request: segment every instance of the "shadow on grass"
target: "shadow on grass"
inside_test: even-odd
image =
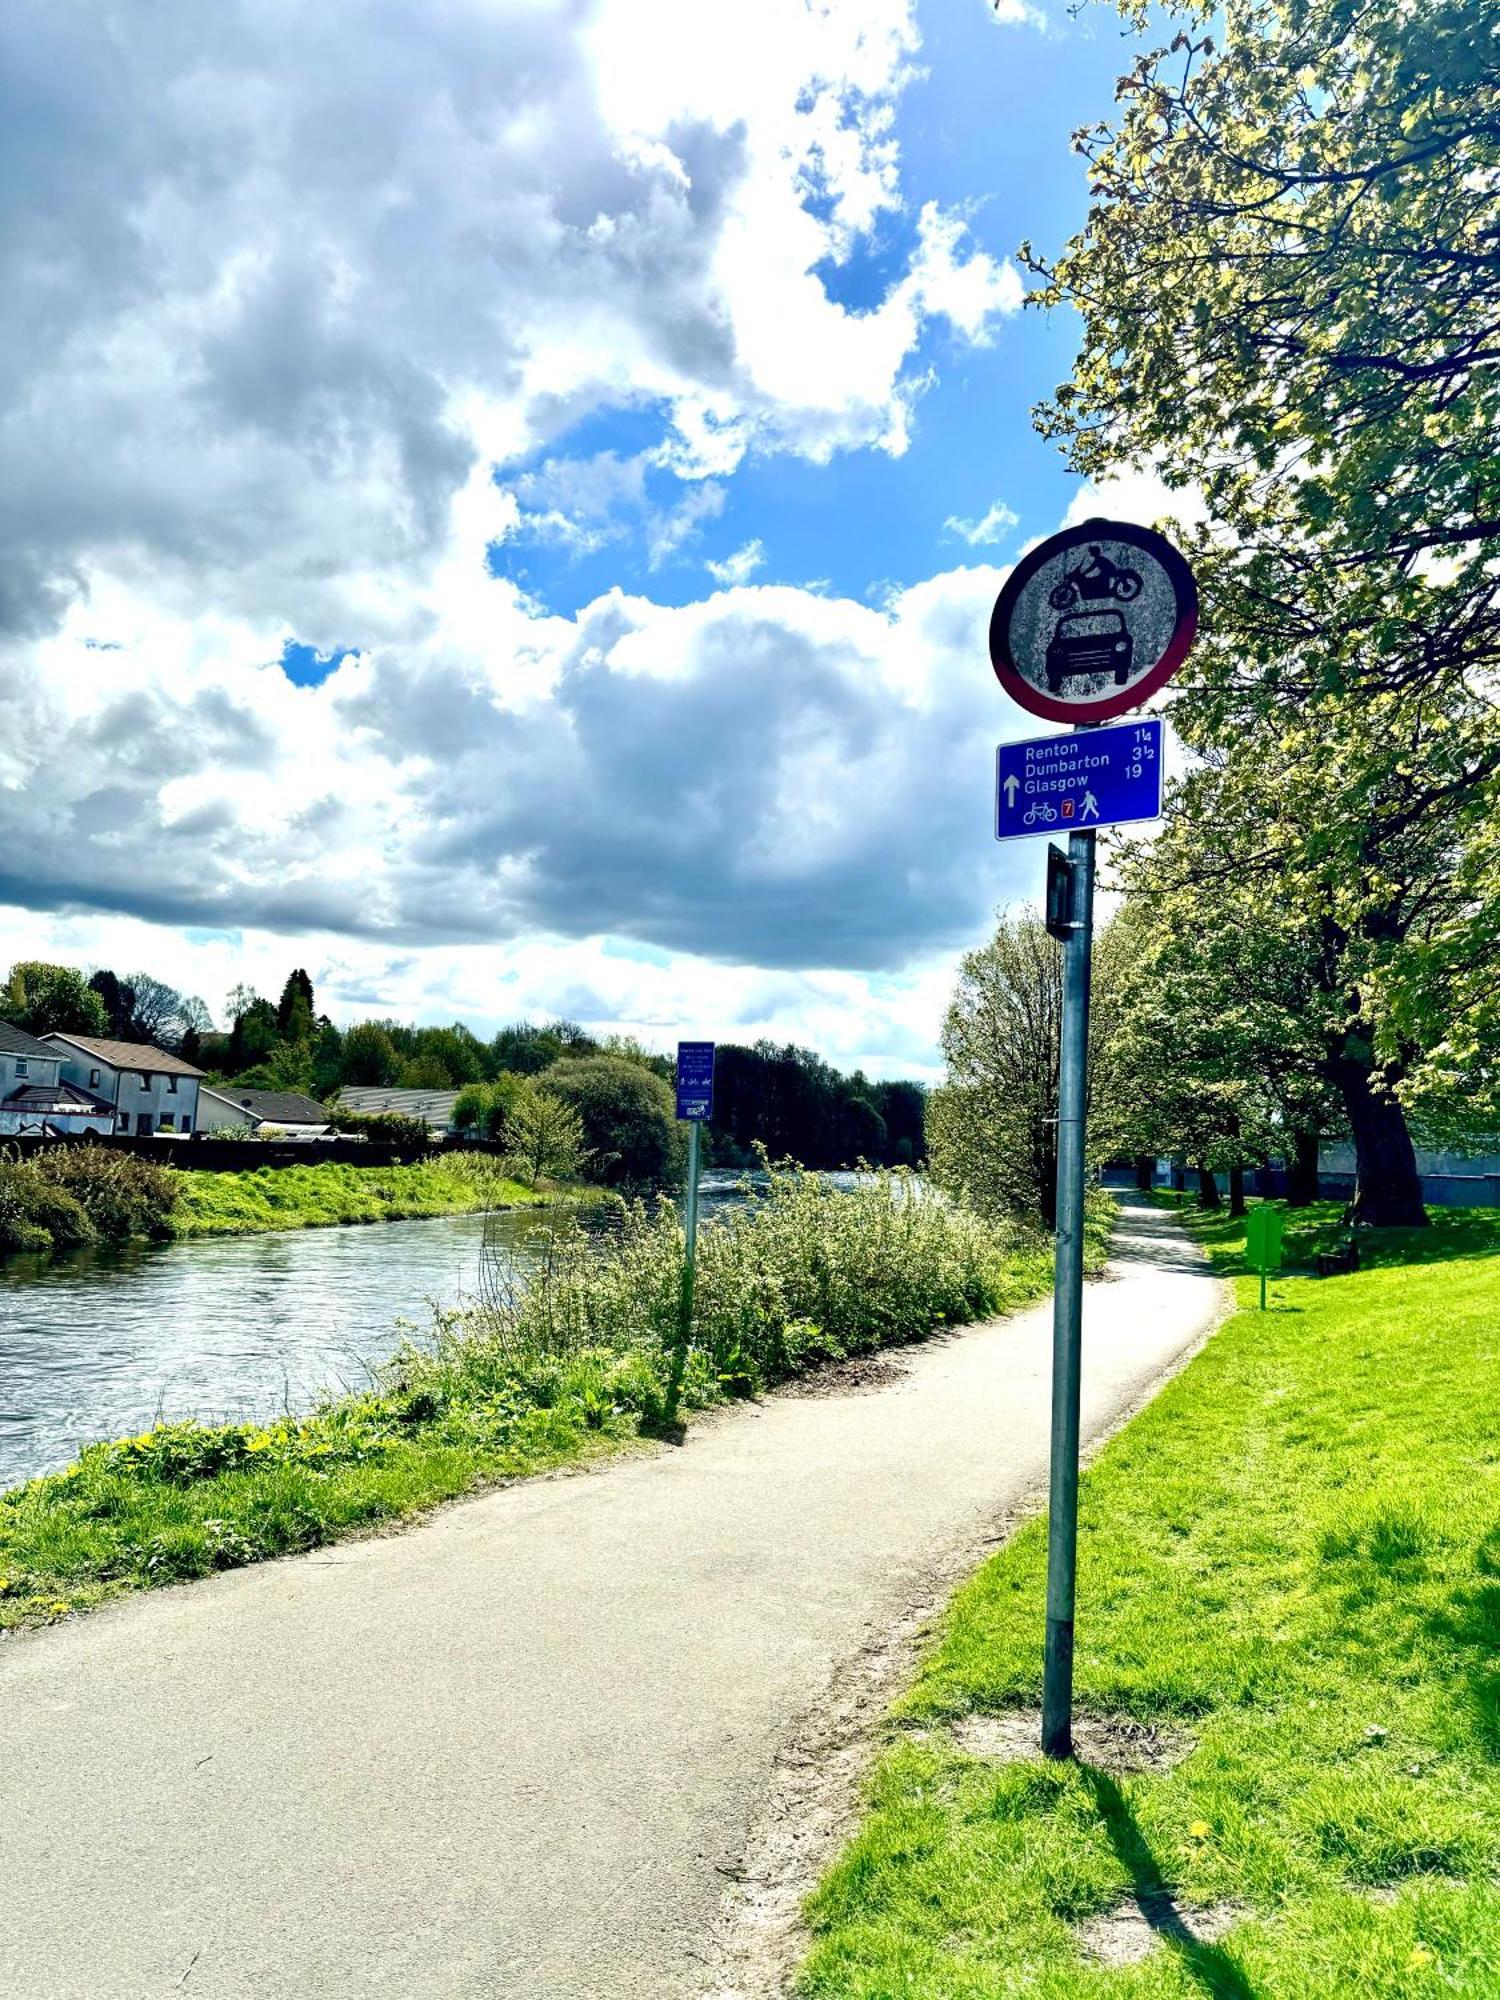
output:
[[[1097,1767],[1079,1765],[1080,1774],[1091,1790],[1106,1833],[1121,1864],[1131,1876],[1134,1899],[1143,1921],[1177,1952],[1185,1969],[1212,2000],[1257,2000],[1257,1991],[1237,1959],[1223,1946],[1202,1939],[1193,1931],[1191,1917],[1180,1910],[1127,1799],[1114,1779]]]
[[[1500,1760],[1500,1580],[1500,1522],[1495,1523],[1476,1550],[1475,1567],[1484,1582],[1455,1591],[1446,1608],[1428,1616],[1425,1621],[1428,1631],[1452,1652],[1462,1674],[1479,1738],[1489,1759]]]

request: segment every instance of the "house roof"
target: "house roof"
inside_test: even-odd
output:
[[[4,1108],[16,1111],[50,1112],[58,1115],[100,1112],[114,1118],[116,1108],[106,1100],[78,1085],[62,1080],[56,1085],[31,1084],[17,1090],[4,1100]]]
[[[339,1109],[366,1115],[386,1113],[425,1119],[429,1125],[444,1128],[450,1124],[458,1093],[456,1089],[430,1090],[375,1087],[345,1087],[339,1092]]]
[[[59,1032],[47,1037],[52,1044],[62,1042],[115,1069],[202,1078],[206,1073],[178,1057],[147,1044]],[[56,1055],[55,1046],[47,1052]]]
[[[38,1038],[0,1019],[0,1054],[14,1055],[26,1058],[43,1058],[54,1061],[59,1059],[58,1051]]]
[[[259,1121],[274,1125],[329,1124],[330,1115],[326,1107],[302,1092],[241,1089],[232,1084],[206,1087],[209,1093],[248,1112]]]

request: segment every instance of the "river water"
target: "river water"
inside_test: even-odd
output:
[[[535,1216],[521,1212],[197,1240],[117,1251],[86,1250],[50,1259],[0,1259],[0,1490],[71,1462],[85,1443],[140,1432],[159,1419],[246,1420],[310,1406],[326,1391],[363,1387],[403,1339],[402,1319],[426,1327],[434,1305],[453,1305],[477,1288],[485,1234],[519,1248],[536,1226]],[[702,1181],[705,1214],[739,1197],[735,1176],[717,1173]]]

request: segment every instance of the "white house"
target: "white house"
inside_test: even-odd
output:
[[[106,1134],[114,1130],[114,1107],[98,1095],[61,1077],[62,1057],[48,1043],[0,1020],[0,1136]]]
[[[233,1084],[212,1087],[204,1083],[199,1090],[199,1130],[206,1131],[236,1130],[248,1137],[262,1131],[273,1131],[295,1139],[312,1139],[327,1136],[332,1130],[329,1114],[324,1106],[302,1092],[245,1089]]]
[[[199,1085],[205,1073],[180,1058],[149,1045],[53,1031],[45,1039],[61,1060],[62,1078],[110,1105],[118,1133],[146,1136],[151,1134],[190,1135],[197,1129]]]

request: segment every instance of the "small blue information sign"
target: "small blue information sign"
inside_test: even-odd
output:
[[[1001,841],[1159,818],[1162,807],[1163,723],[1159,717],[1004,744],[997,748],[996,838]]]
[[[705,1122],[712,1113],[713,1076],[715,1045],[710,1042],[679,1042],[677,1052],[676,1084],[677,1116],[679,1120]]]

